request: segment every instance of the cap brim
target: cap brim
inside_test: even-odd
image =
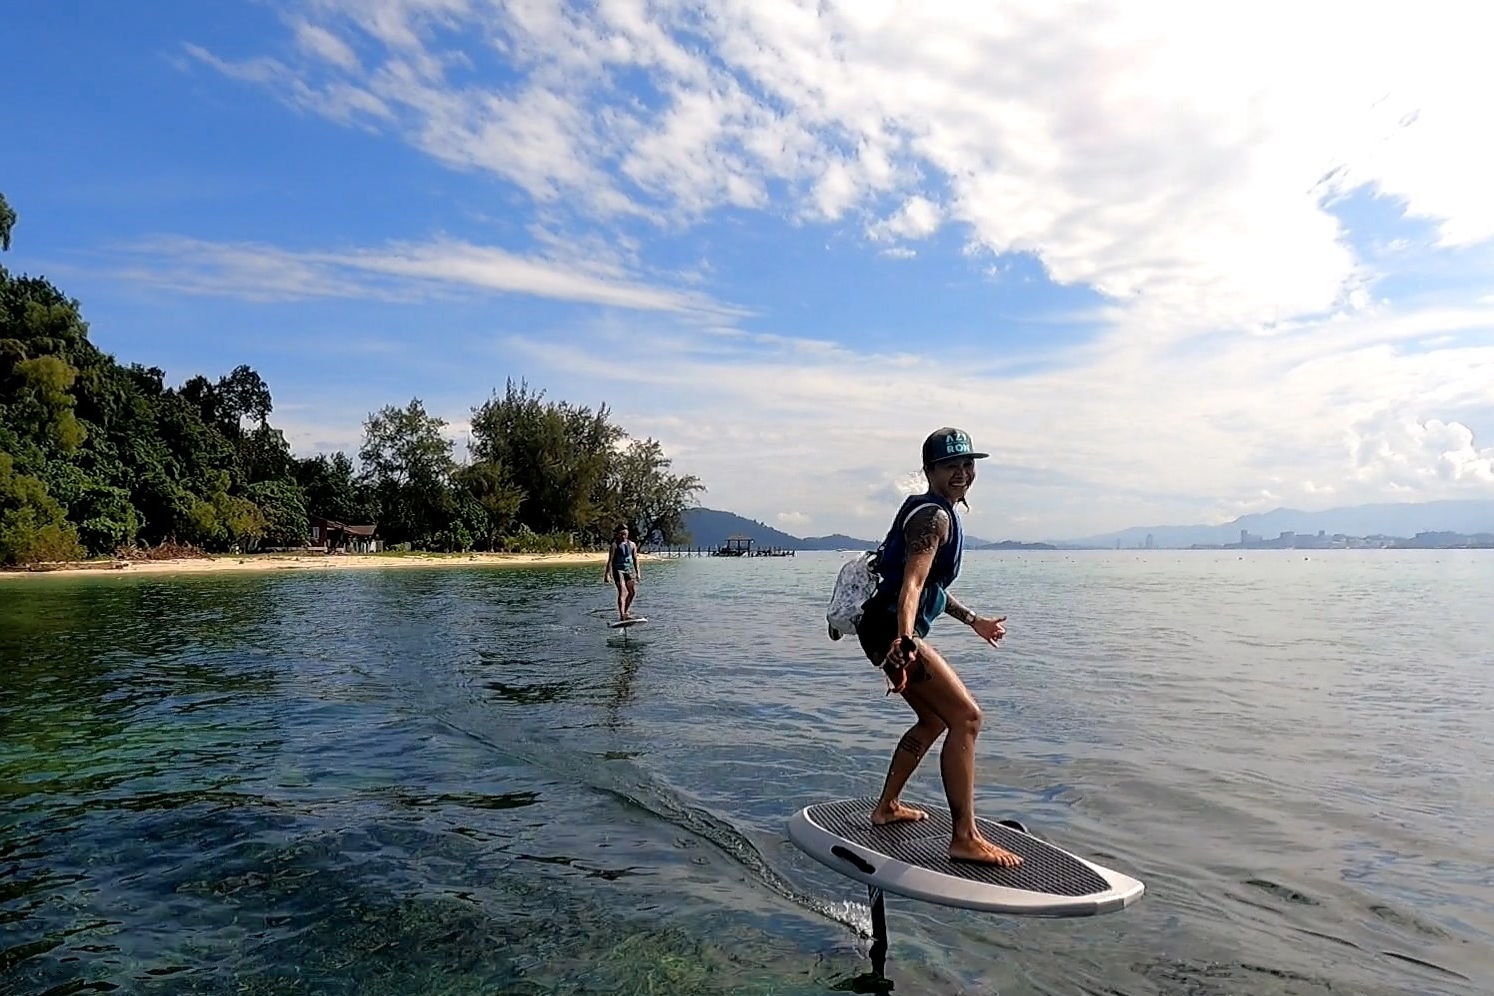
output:
[[[965,453],[953,454],[939,458],[931,462],[936,464],[953,460],[974,459],[981,459],[988,458],[991,454],[980,452],[975,452],[971,453]]]

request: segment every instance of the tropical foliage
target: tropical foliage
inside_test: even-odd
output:
[[[311,515],[354,524],[375,524],[387,545],[439,551],[585,548],[604,544],[617,523],[626,523],[638,538],[684,543],[683,515],[705,488],[694,476],[676,474],[657,440],[631,438],[609,411],[548,400],[521,380],[472,409],[470,453],[459,463],[444,420],[428,412],[419,398],[369,414],[357,460],[344,452],[297,457],[271,419],[274,398],[263,377],[244,364],[214,379],[199,374],[172,388],[160,368],[121,364],[91,343],[79,306],[46,280],[12,273],[0,265],[0,563],[14,564],[75,559],[170,542],[213,551],[251,551],[306,543]],[[0,194],[0,249],[9,249],[18,215]]]

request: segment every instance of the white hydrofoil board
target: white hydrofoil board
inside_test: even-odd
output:
[[[648,622],[647,618],[641,617],[632,617],[634,618],[623,620],[615,620],[608,623],[608,627],[616,629],[621,628],[625,628]]]
[[[1025,832],[987,819],[976,818],[984,838],[1023,857],[1022,865],[1011,868],[948,860],[951,823],[945,806],[918,805],[929,814],[926,820],[874,826],[869,818],[877,800],[863,797],[809,805],[788,820],[788,834],[795,844],[816,860],[851,878],[884,891],[932,903],[980,911],[1042,917],[1088,916],[1118,911],[1132,904],[1144,894],[1143,882],[1074,855]]]

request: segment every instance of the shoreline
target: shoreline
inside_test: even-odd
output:
[[[106,560],[0,569],[0,578],[102,575],[210,574],[264,571],[360,570],[381,568],[404,569],[421,567],[544,566],[604,566],[606,551],[593,552],[537,553],[476,553],[454,554],[426,553],[394,554],[279,554],[219,555],[161,560]],[[640,559],[653,560],[658,559],[645,553]]]

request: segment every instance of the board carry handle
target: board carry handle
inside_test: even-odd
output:
[[[860,856],[841,845],[837,844],[831,847],[831,853],[840,858],[852,864],[864,873],[871,874],[875,872],[875,867]]]

